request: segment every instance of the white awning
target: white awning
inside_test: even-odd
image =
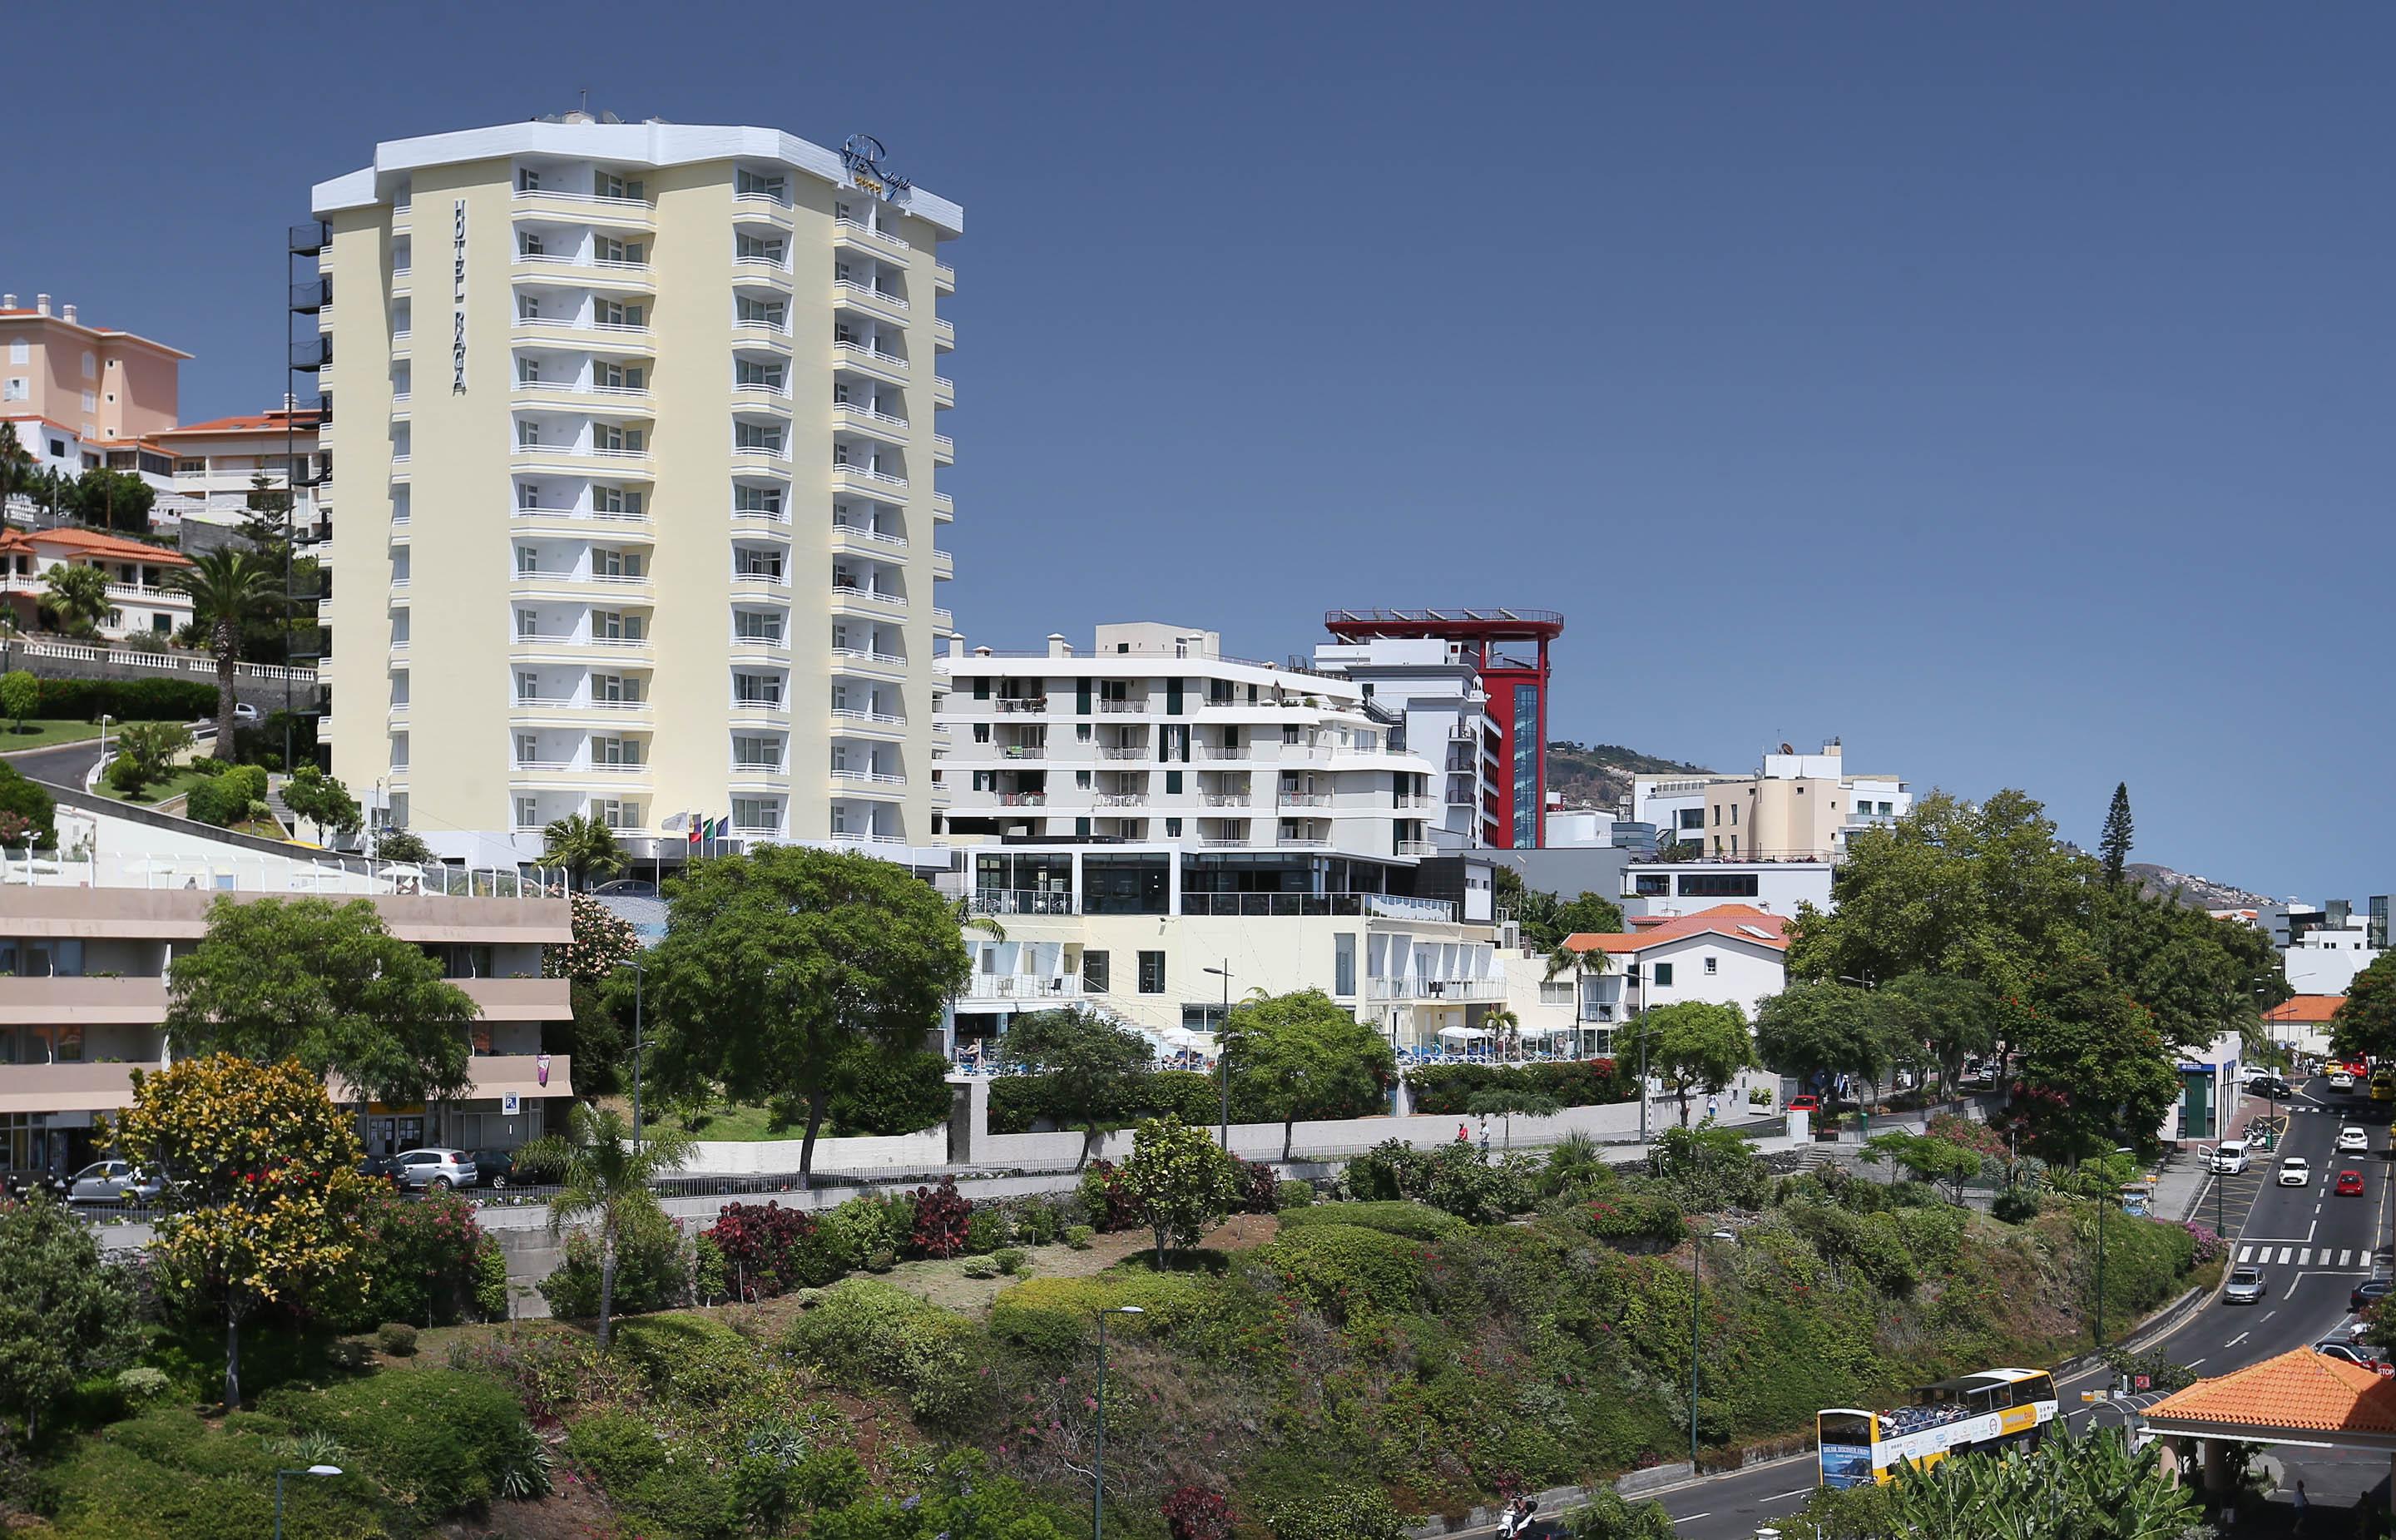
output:
[[[1448,1027],[1441,1029],[1438,1034],[1441,1038],[1466,1041],[1479,1040],[1492,1035],[1484,1029],[1466,1027]]]

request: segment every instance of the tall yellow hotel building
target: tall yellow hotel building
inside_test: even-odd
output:
[[[443,856],[485,862],[537,854],[546,824],[573,813],[604,819],[636,858],[680,856],[686,816],[725,819],[737,840],[855,844],[934,866],[933,656],[951,621],[935,596],[952,565],[934,538],[952,511],[933,482],[953,449],[934,424],[954,392],[938,367],[954,332],[935,312],[954,283],[937,249],[962,232],[962,209],[883,170],[880,146],[862,135],[834,152],[769,128],[619,122],[581,113],[378,144],[371,166],[318,185],[294,249],[321,245],[323,339],[301,347],[333,409],[326,439],[340,491],[331,565],[328,742],[335,770],[388,822],[410,828]]]

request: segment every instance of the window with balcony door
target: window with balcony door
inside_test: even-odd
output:
[[[735,449],[750,449],[779,454],[783,446],[783,431],[779,425],[766,425],[735,421]]]
[[[593,487],[592,494],[592,504],[594,511],[615,513],[636,517],[645,515],[645,493],[608,487]]]
[[[526,192],[535,192],[541,190],[542,183],[540,170],[529,167],[520,167],[518,172],[517,191]]]
[[[641,329],[646,325],[644,307],[638,304],[627,304],[617,300],[600,299],[593,303],[593,319],[597,325]]]
[[[779,548],[735,547],[735,575],[744,577],[758,578],[779,582],[783,577],[783,555]]]
[[[736,769],[746,770],[779,771],[782,766],[782,739],[775,737],[736,735],[732,740],[733,763]]]
[[[787,307],[781,300],[764,299],[744,296],[736,296],[736,321],[740,324],[765,326],[779,329],[785,325]]]
[[[637,454],[646,452],[646,431],[638,429],[629,429],[614,424],[596,425],[593,431],[594,447],[604,452]]]
[[[642,243],[631,242],[601,235],[594,240],[594,256],[598,261],[622,265],[640,266],[646,265],[646,247]]]
[[[606,674],[594,674],[592,678],[592,692],[593,700],[619,703],[636,703],[643,699],[642,683],[638,678]]]
[[[779,202],[787,198],[787,180],[779,174],[762,173],[743,168],[736,168],[736,194],[765,197]]]
[[[617,174],[602,171],[594,176],[594,190],[598,196],[631,201],[644,201],[646,196],[644,182],[637,179],[626,179]]]
[[[623,612],[602,612],[592,614],[592,631],[594,636],[610,640],[639,641],[646,635],[646,618],[641,615]]]
[[[1143,994],[1163,994],[1165,989],[1165,953],[1161,950],[1140,950],[1138,954],[1138,991]]]
[[[779,392],[784,388],[785,369],[781,364],[736,358],[736,384],[738,388],[765,390]]]
[[[644,559],[641,553],[597,547],[592,552],[593,576],[629,579],[644,577]]]
[[[521,576],[535,575],[539,570],[538,553],[536,548],[528,545],[520,545],[515,548],[516,553],[516,571]]]
[[[734,676],[734,697],[736,701],[743,705],[779,706],[782,697],[782,682],[779,675],[736,672]]]
[[[539,681],[540,677],[536,670],[520,670],[515,673],[516,698],[520,703],[540,699]],[[519,612],[519,634],[524,634],[525,613]]]
[[[779,613],[744,610],[735,610],[735,640],[746,642],[779,644],[783,636],[783,617]]]
[[[783,508],[783,489],[779,487],[762,487],[738,484],[734,489],[734,509],[736,512],[751,512],[779,516]]]
[[[787,248],[784,240],[779,237],[760,236],[743,232],[736,232],[736,257],[739,261],[770,263],[778,267],[783,263]]]
[[[592,757],[594,763],[612,765],[636,765],[642,763],[641,746],[638,740],[606,737],[594,737],[592,740]]]
[[[532,419],[519,419],[517,423],[517,443],[520,447],[536,447],[541,445],[541,430],[539,421]]]
[[[594,385],[603,390],[631,392],[642,392],[646,390],[646,372],[645,368],[603,362],[594,367]]]
[[[537,798],[524,797],[515,800],[515,826],[519,829],[534,829],[541,826]]]
[[[537,258],[547,254],[545,238],[538,232],[526,232],[520,236],[519,250],[521,257]]]
[[[736,797],[732,799],[732,821],[736,830],[770,832],[779,829],[780,803],[779,799]]]
[[[613,830],[637,830],[642,826],[641,804],[636,802],[609,799],[600,799],[592,804],[601,821]]]

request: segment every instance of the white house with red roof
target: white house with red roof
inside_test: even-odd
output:
[[[1684,916],[1634,918],[1631,932],[1620,934],[1575,934],[1564,944],[1576,953],[1604,953],[1611,963],[1604,972],[1582,972],[1577,977],[1580,1018],[1585,1025],[1606,1029],[1647,1009],[1691,1001],[1737,1005],[1751,1020],[1760,1002],[1784,989],[1789,918],[1745,905],[1724,904]]]
[[[168,585],[169,576],[193,564],[175,551],[77,526],[36,530],[10,529],[0,533],[0,602],[6,602],[23,631],[34,630],[36,611],[47,595],[47,573],[56,565],[91,565],[107,573],[112,611],[100,621],[100,631],[111,640],[145,632],[168,637],[193,618],[190,594]]]

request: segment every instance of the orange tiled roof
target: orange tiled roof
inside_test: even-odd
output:
[[[2265,1019],[2271,1022],[2302,1023],[2326,1022],[2343,1003],[2345,997],[2341,995],[2299,994],[2265,1013]]]
[[[2155,1403],[2145,1414],[2149,1420],[2168,1423],[2199,1422],[2396,1436],[2396,1380],[2384,1379],[2371,1369],[2306,1348],[2296,1349],[2221,1376],[2203,1380]]]
[[[1633,922],[1640,928],[1630,934],[1581,933],[1567,937],[1564,945],[1574,951],[1603,951],[1611,954],[1634,953],[1691,936],[1710,933],[1782,951],[1787,949],[1787,919],[1750,906],[1732,904],[1716,906],[1687,915]]]
[[[73,528],[56,528],[38,531],[13,529],[0,535],[0,553],[34,552],[36,547],[63,548],[71,553],[90,558],[180,566],[192,564],[188,558],[173,551],[94,531]]]
[[[316,412],[302,408],[295,414],[275,410],[260,414],[231,417],[164,431],[160,436],[166,437],[207,433],[236,433],[283,430],[287,417],[292,418],[291,426],[298,431],[313,432],[318,425]]]

